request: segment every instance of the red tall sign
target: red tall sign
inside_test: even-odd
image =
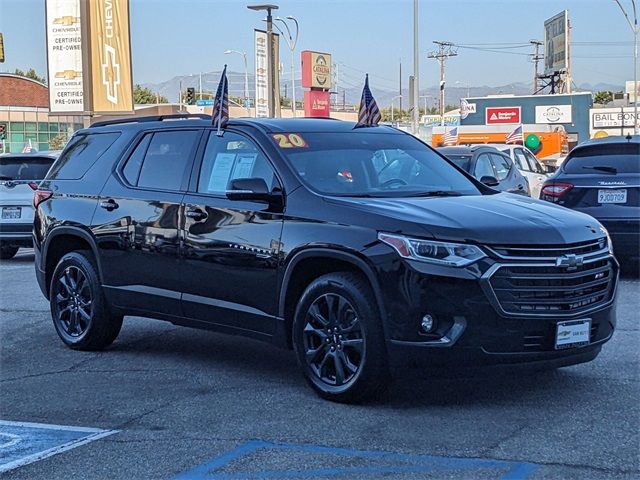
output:
[[[302,75],[302,86],[310,89],[304,92],[304,109],[306,117],[330,117],[330,97],[329,91],[331,87],[332,71],[332,63],[330,54],[310,51],[301,51]]]
[[[518,107],[486,107],[486,125],[505,124],[517,124],[521,123],[521,107],[517,106]]]

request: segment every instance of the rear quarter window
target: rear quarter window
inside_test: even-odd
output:
[[[629,143],[627,144],[605,144],[578,149],[570,153],[563,166],[563,170],[567,173],[574,174],[590,174],[602,172],[600,169],[593,167],[614,167],[617,173],[640,173],[640,145]]]
[[[93,133],[76,135],[71,139],[59,158],[54,164],[46,179],[80,179],[111,146],[120,135],[120,133]]]

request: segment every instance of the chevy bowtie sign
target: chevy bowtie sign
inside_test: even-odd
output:
[[[108,114],[133,113],[132,79],[129,28],[129,0],[46,0],[47,34],[50,95],[50,109],[51,113]]]

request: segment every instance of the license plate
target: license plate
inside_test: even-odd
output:
[[[590,318],[585,320],[565,321],[557,323],[556,344],[556,349],[561,349],[580,346],[588,344],[590,339],[590,330],[591,322]]]
[[[3,207],[2,210],[2,219],[20,219],[21,217],[21,207]]]
[[[599,189],[598,192],[598,203],[602,204],[606,204],[627,203],[627,189],[618,189],[614,190],[606,189]]]

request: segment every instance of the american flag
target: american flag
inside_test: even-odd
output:
[[[362,94],[358,117],[358,120],[355,126],[356,128],[361,127],[366,127],[377,126],[381,118],[381,114],[376,102],[370,90],[368,82],[368,73],[365,79],[365,83]]]
[[[524,143],[524,140],[523,129],[522,125],[517,126],[515,130],[506,136],[505,144],[511,144]]]
[[[445,132],[444,141],[444,145],[447,146],[452,146],[457,144],[458,140],[458,129],[456,126],[455,128],[448,130]]]
[[[28,143],[29,144],[25,144],[24,149],[23,147],[22,153],[32,153],[33,149],[31,141],[29,138]]]
[[[221,135],[221,129],[225,127],[228,122],[229,118],[228,86],[226,73],[227,65],[225,65],[216,94],[214,101],[212,113],[212,125],[218,129],[218,135]]]

